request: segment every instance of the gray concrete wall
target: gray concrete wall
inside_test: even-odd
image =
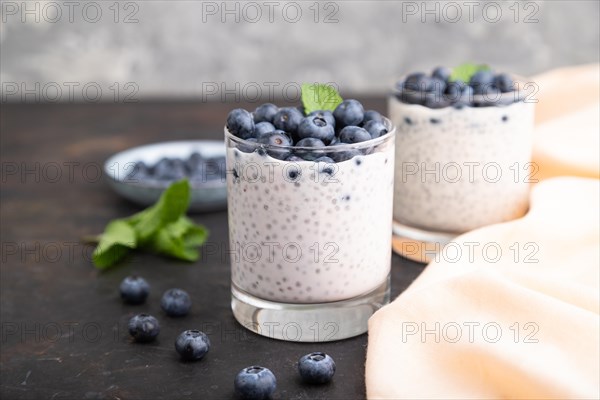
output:
[[[68,101],[72,99],[93,100],[99,90],[104,101],[161,97],[193,97],[208,100],[233,100],[238,96],[295,97],[299,82],[336,82],[344,93],[385,93],[400,74],[441,64],[451,66],[466,61],[486,62],[500,70],[529,75],[562,65],[599,62],[599,2],[595,0],[509,1],[305,1],[208,2],[179,0],[135,2],[95,1],[2,1],[0,60],[3,101]]]

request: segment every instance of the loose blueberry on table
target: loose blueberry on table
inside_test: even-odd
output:
[[[517,96],[502,96],[502,94],[516,91],[512,77],[504,72],[498,74],[486,67],[481,67],[471,75],[464,82],[459,76],[455,77],[451,69],[443,66],[435,68],[430,75],[422,72],[411,73],[402,81],[398,82],[396,86],[396,98],[405,103],[422,105],[429,108],[436,109],[451,106],[458,108],[466,106],[477,107],[498,106],[507,105],[519,100]]]
[[[160,331],[160,326],[158,320],[154,317],[150,315],[146,314],[138,314],[133,317],[129,320],[128,327],[129,332],[136,342],[144,343],[153,341],[158,335]]]
[[[137,276],[129,276],[124,279],[121,283],[119,288],[121,297],[124,302],[131,304],[140,304],[144,303],[149,293],[150,287],[146,280],[141,277]]]
[[[186,361],[194,361],[202,359],[207,353],[210,347],[210,341],[206,334],[198,330],[186,330],[178,336],[175,342],[175,349],[182,359]]]
[[[259,366],[251,366],[245,368],[239,372],[234,381],[234,388],[238,397],[244,400],[260,400],[269,399],[275,390],[276,388],[276,379],[274,374],[269,369]]]
[[[165,292],[161,300],[161,307],[165,312],[168,316],[177,317],[185,316],[189,313],[192,303],[189,294],[185,291],[181,289],[173,288],[175,289],[170,289]]]
[[[306,383],[315,384],[324,384],[331,381],[336,371],[336,365],[333,359],[328,355],[322,352],[315,352],[302,356],[298,363],[298,370],[302,378]]]

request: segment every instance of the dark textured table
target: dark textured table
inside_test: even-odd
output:
[[[1,180],[1,325],[0,398],[5,399],[70,399],[233,398],[233,378],[241,368],[255,363],[273,369],[279,381],[275,399],[356,399],[365,397],[364,370],[367,335],[337,342],[317,344],[282,342],[254,335],[237,324],[230,311],[229,270],[227,255],[227,211],[193,215],[193,220],[209,227],[211,247],[205,249],[202,259],[192,265],[146,254],[136,254],[124,265],[103,273],[97,271],[89,261],[93,247],[78,242],[83,235],[101,232],[109,220],[130,215],[139,209],[111,192],[100,173],[103,161],[113,153],[137,145],[166,140],[221,139],[223,122],[229,109],[239,106],[253,108],[256,104],[169,103],[120,104],[1,105]],[[299,382],[294,364],[301,355],[314,350],[323,350],[334,357],[338,367],[334,382],[323,387],[308,387]],[[209,334],[213,346],[206,358],[196,363],[182,363],[173,348],[174,339],[180,331],[197,327]],[[143,311],[156,315],[162,322],[161,334],[156,342],[145,345],[132,344],[125,327],[130,315]],[[180,287],[189,291],[194,303],[191,315],[181,319],[167,319],[160,310],[159,299],[163,291],[172,287]],[[153,287],[146,305],[128,307],[120,301],[117,289],[121,280],[132,272],[144,276]],[[394,255],[392,259],[393,298],[399,294],[423,270],[421,266]],[[368,107],[384,111],[384,99],[364,99]]]

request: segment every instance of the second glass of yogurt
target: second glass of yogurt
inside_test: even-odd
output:
[[[232,290],[232,307],[235,318],[245,327],[259,334],[282,340],[310,342],[332,341],[363,334],[367,329],[367,320],[376,310],[389,301],[391,252],[391,233],[394,169],[394,146],[395,132],[389,120],[383,119],[388,132],[380,137],[354,144],[339,143],[321,148],[267,144],[240,138],[225,128]],[[335,162],[318,161],[326,156]]]
[[[506,74],[494,74],[490,71],[483,71],[466,83],[460,82],[450,83],[449,70],[438,67],[431,76],[411,74],[399,84],[394,95],[389,98],[389,114],[398,131],[396,142],[396,167],[394,206],[394,230],[406,256],[424,262],[431,260],[452,238],[462,233],[491,224],[504,222],[523,216],[528,208],[530,183],[534,180],[535,166],[531,164],[532,138],[534,114],[533,104],[524,98],[523,83]]]

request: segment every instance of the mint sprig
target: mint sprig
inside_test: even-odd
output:
[[[488,65],[484,64],[463,63],[453,69],[451,74],[449,80],[453,82],[460,81],[466,83],[468,83],[474,74],[480,71],[486,71],[491,69]]]
[[[304,83],[301,87],[301,98],[304,108],[305,115],[314,111],[323,110],[333,111],[343,100],[342,98],[334,87],[326,84],[320,84],[316,83],[312,84]]]
[[[185,216],[190,200],[190,187],[187,179],[171,184],[162,194],[156,204],[128,218],[112,220],[107,226],[104,233],[100,236],[98,245],[93,253],[92,258],[95,266],[100,269],[107,269],[120,261],[133,249],[144,249],[186,261],[196,261],[199,257],[199,252],[197,248],[205,242],[209,234],[207,228],[196,224]]]

